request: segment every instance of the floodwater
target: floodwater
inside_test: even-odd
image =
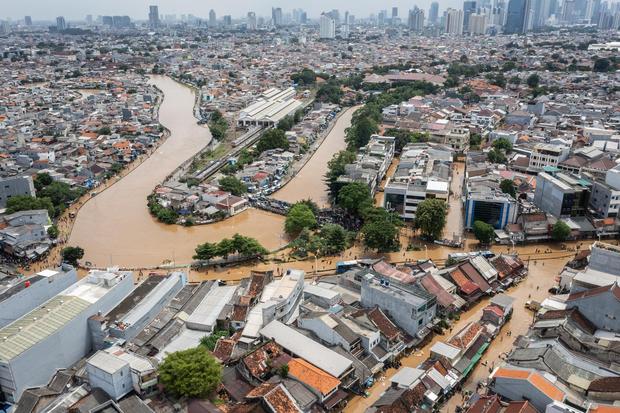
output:
[[[446,225],[444,229],[444,237],[447,239],[455,239],[462,236],[464,221],[463,213],[462,190],[465,163],[460,162],[453,162],[453,174],[450,186],[450,195],[448,203],[449,208],[446,220]]]
[[[195,96],[192,90],[165,76],[153,76],[150,81],[161,89],[165,96],[160,108],[160,122],[170,130],[170,136],[150,157],[123,178],[88,201],[78,212],[68,244],[74,246],[81,246],[85,251],[84,261],[89,261],[95,266],[118,265],[122,267],[142,267],[155,266],[170,261],[180,264],[190,263],[196,244],[217,241],[237,233],[256,238],[268,249],[274,249],[284,244],[282,239],[283,217],[251,208],[236,216],[214,224],[191,227],[161,224],[151,217],[148,211],[146,198],[157,185],[179,165],[196,153],[211,141],[211,135],[207,128],[199,126],[192,114]]]
[[[330,206],[328,195],[328,188],[324,181],[324,177],[328,169],[328,161],[339,151],[346,149],[345,135],[345,131],[351,124],[351,119],[353,114],[359,107],[354,107],[348,109],[338,117],[333,127],[311,158],[293,178],[281,189],[274,194],[272,198],[292,203],[307,199],[311,199],[321,208],[326,208]]]
[[[482,358],[463,385],[464,390],[475,391],[477,383],[488,378],[489,374],[489,367],[501,364],[500,355],[510,351],[514,341],[518,336],[526,333],[533,318],[533,313],[523,307],[525,302],[530,299],[541,301],[550,294],[546,291],[555,284],[555,278],[567,262],[567,258],[554,258],[556,259],[529,261],[529,276],[518,285],[507,290],[506,294],[516,299],[513,304],[514,313],[510,321],[504,325],[500,333],[492,342]],[[416,367],[430,356],[430,349],[437,341],[446,341],[470,322],[479,320],[482,315],[482,310],[488,303],[490,299],[486,298],[462,314],[459,320],[448,330],[442,335],[435,335],[430,342],[420,348],[413,351],[410,356],[406,357],[401,360],[403,366]],[[381,395],[390,387],[390,379],[398,370],[389,368],[384,375],[385,379],[380,379],[368,390],[370,394],[368,398],[356,397],[349,402],[344,412],[349,413],[363,412],[382,396]],[[447,413],[455,411],[456,406],[462,405],[463,400],[460,394],[456,394],[441,407],[440,411]],[[483,361],[487,361],[487,366],[481,365]],[[506,335],[510,330],[511,336]]]

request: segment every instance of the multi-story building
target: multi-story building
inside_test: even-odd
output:
[[[470,132],[468,128],[458,127],[451,129],[445,136],[444,144],[449,146],[456,151],[460,152],[467,148],[469,144]]]
[[[557,167],[559,163],[567,159],[570,149],[564,146],[540,143],[535,145],[532,151],[530,159],[530,169],[539,171],[548,166]]]
[[[320,15],[320,39],[335,39],[336,23],[333,17],[330,14],[324,13]]]
[[[155,28],[159,27],[160,24],[158,6],[156,5],[153,5],[149,6],[149,16],[148,14],[149,20],[149,27],[151,28]]]
[[[15,402],[26,388],[47,384],[58,368],[68,368],[91,351],[91,338],[88,325],[88,318],[99,313],[106,313],[133,290],[133,281],[131,272],[92,270],[87,276],[56,296],[0,330],[0,389],[7,401]]]
[[[249,12],[248,11],[247,16],[246,26],[248,30],[256,30],[257,28],[257,22],[256,13],[254,12]]]
[[[504,25],[504,33],[510,34],[526,33],[528,26],[528,22],[530,15],[531,4],[530,0],[510,0],[508,4],[505,27]]]
[[[409,11],[408,22],[408,26],[411,31],[415,32],[419,32],[423,30],[424,26],[424,11],[416,6],[411,10]]]
[[[474,34],[481,35],[486,34],[488,23],[488,16],[482,13],[478,13],[470,15],[469,24],[469,33]]]
[[[60,16],[56,18],[56,28],[58,31],[62,31],[66,29],[67,27],[65,19],[63,16]]]
[[[620,210],[620,166],[617,166],[607,171],[604,181],[596,179],[593,184],[591,196],[589,202],[596,215],[603,218],[612,217],[617,217]]]
[[[541,172],[537,177],[536,182],[536,190],[534,196],[534,204],[543,211],[557,217],[580,216],[584,215],[588,207],[591,188],[591,183],[582,179],[579,179],[560,173],[555,174],[555,176],[545,172]]]
[[[432,146],[424,144],[409,144],[403,148],[398,166],[393,176],[384,189],[384,208],[395,212],[405,219],[414,219],[417,207],[423,200],[432,198],[442,199],[447,202],[449,195],[450,172],[452,160],[452,151],[442,146]]]
[[[0,179],[0,209],[5,209],[8,199],[14,196],[28,196],[35,197],[36,195],[32,178],[29,176],[21,176],[17,177],[13,177],[2,179]]]
[[[516,221],[518,207],[516,199],[510,195],[503,193],[500,187],[501,178],[497,175],[492,176],[482,176],[469,178],[466,183],[467,187],[465,194],[465,228],[472,229],[475,221],[482,221],[491,225],[497,229],[501,229],[508,225]]]
[[[452,35],[463,35],[463,23],[464,15],[463,10],[456,10],[458,9],[449,8],[446,12],[446,16],[445,33]]]
[[[417,287],[403,284],[392,279],[386,278],[369,273],[362,276],[361,297],[361,305],[367,308],[378,307],[386,313],[400,328],[413,337],[423,335],[425,328],[428,328],[436,314],[436,297]]]
[[[31,276],[17,279],[7,283],[0,284],[0,328],[16,320],[46,301],[63,291],[77,281],[77,271],[72,267],[66,264],[55,270],[49,269],[43,270]]]
[[[385,175],[391,163],[394,156],[395,144],[395,138],[386,136],[372,135],[368,144],[360,149],[355,163],[351,164],[345,166],[345,175],[338,177],[338,183],[344,185],[348,183],[355,182],[363,183],[369,186],[370,192],[374,195],[379,184]]]
[[[282,9],[278,7],[279,8],[272,8],[272,22],[273,26],[278,27],[282,26],[283,24],[283,18]]]
[[[463,3],[463,25],[464,31],[469,32],[470,32],[470,16],[474,14],[476,11],[476,0],[465,0]]]
[[[429,19],[428,17],[429,24],[433,25],[437,24],[439,15],[439,3],[435,1],[431,3],[429,10]]]

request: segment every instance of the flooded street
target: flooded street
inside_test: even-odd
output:
[[[87,202],[79,211],[68,244],[85,248],[84,261],[90,261],[94,266],[116,265],[127,267],[154,266],[168,260],[180,263],[189,263],[197,244],[209,241],[215,241],[231,236],[236,232],[256,238],[268,249],[278,248],[282,242],[280,235],[283,224],[283,217],[253,209],[248,210],[234,217],[212,225],[188,227],[161,224],[151,217],[148,211],[146,198],[159,183],[179,165],[197,152],[210,142],[211,136],[207,128],[199,126],[193,116],[194,94],[192,90],[167,77],[155,76],[151,81],[166,94],[160,108],[160,122],[170,130],[170,136],[150,157],[125,177]]]
[[[351,125],[351,119],[353,114],[358,107],[354,107],[348,109],[337,118],[334,126],[311,158],[302,168],[292,180],[281,189],[271,196],[276,199],[292,203],[306,199],[310,199],[317,203],[320,208],[326,208],[330,206],[328,198],[327,186],[324,181],[324,176],[328,170],[327,164],[334,154],[342,150],[346,149],[345,134],[345,130]]]
[[[566,263],[567,258],[560,258],[536,262],[530,261],[529,276],[517,286],[507,290],[506,294],[514,298],[514,313],[510,321],[502,328],[501,332],[491,343],[488,349],[463,385],[463,389],[474,391],[478,382],[487,378],[489,374],[488,368],[493,364],[497,366],[501,361],[499,358],[500,354],[510,351],[513,342],[518,335],[526,333],[534,315],[523,307],[528,299],[542,300],[550,294],[546,291],[555,284],[554,279]],[[479,320],[482,314],[482,310],[488,303],[488,298],[486,298],[462,314],[459,320],[453,326],[451,331],[447,330],[444,335],[436,335],[422,348],[414,350],[411,355],[401,360],[403,366],[416,367],[430,356],[430,349],[436,342],[447,340],[470,322]],[[390,369],[385,372],[385,380],[378,380],[368,391],[371,395],[367,398],[357,397],[350,401],[344,411],[348,413],[363,412],[381,397],[382,393],[388,389],[390,385],[389,378],[396,373],[397,369]],[[460,394],[457,394],[439,409],[443,412],[454,412],[456,406],[461,405],[463,401]],[[483,361],[488,361],[488,367],[481,365]],[[505,334],[509,331],[513,332],[510,338]]]

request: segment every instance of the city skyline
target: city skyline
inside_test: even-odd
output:
[[[200,3],[190,0],[175,1],[171,0],[141,0],[133,1],[129,4],[119,0],[113,0],[103,3],[90,0],[77,2],[73,0],[59,0],[47,2],[42,6],[38,0],[27,0],[5,5],[0,20],[9,18],[14,20],[22,19],[27,15],[32,17],[36,21],[52,21],[59,16],[63,16],[68,20],[83,20],[86,15],[128,15],[133,19],[148,20],[149,6],[154,5],[158,6],[160,15],[175,14],[191,14],[197,17],[208,18],[209,10],[214,9],[218,16],[231,15],[235,18],[246,16],[248,12],[255,12],[257,16],[271,16],[271,7],[280,7],[286,15],[296,8],[301,8],[307,11],[309,18],[318,19],[322,13],[333,9],[346,10],[362,18],[367,17],[371,14],[378,14],[380,10],[386,10],[391,14],[392,7],[397,7],[399,12],[398,18],[406,20],[408,11],[415,6],[428,11],[433,0],[422,0],[414,2],[401,0],[395,0],[379,5],[375,2],[368,0],[353,2],[342,0],[331,1],[325,0],[312,1],[302,0],[294,3],[274,0],[262,0],[258,1],[244,0],[233,0],[223,4],[211,3]],[[440,11],[450,7],[457,8],[462,7],[462,0],[449,0],[439,2]]]

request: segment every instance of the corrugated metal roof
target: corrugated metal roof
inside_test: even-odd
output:
[[[54,333],[91,305],[90,302],[76,296],[64,296],[57,296],[31,312],[0,330],[0,360],[9,361]]]

